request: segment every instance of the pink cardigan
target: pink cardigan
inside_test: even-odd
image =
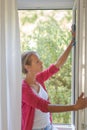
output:
[[[25,80],[23,80],[22,85],[22,129],[20,130],[32,130],[33,122],[34,118],[35,108],[37,108],[44,112],[48,112],[48,105],[50,102],[43,99],[39,97],[35,94],[34,93],[31,88],[27,83]],[[36,79],[43,87],[46,91],[46,89],[44,84],[44,80],[45,81],[51,77],[51,76],[57,72],[58,72],[59,69],[56,68],[55,65],[52,64],[51,66],[42,72],[37,74]]]

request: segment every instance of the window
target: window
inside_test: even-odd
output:
[[[37,3],[41,1],[37,1],[37,0],[26,4],[23,3],[24,1],[20,4],[21,6],[19,8],[20,27],[21,35],[21,51],[28,50],[26,49],[31,50],[31,49],[36,50],[38,51],[40,55],[42,60],[45,61],[44,67],[48,67],[50,62],[51,63],[54,62],[57,58],[63,51],[65,47],[66,47],[70,40],[70,32],[69,32],[72,22],[72,10],[71,10],[73,3],[74,2],[69,0],[61,1],[54,1],[49,2],[44,1],[40,3]],[[50,84],[50,90],[48,87],[48,92],[52,103],[56,103],[61,104],[59,103],[66,104],[70,104],[72,99],[72,90],[74,91],[74,89],[72,89],[71,80],[72,76],[71,68],[72,66],[72,53],[71,53],[64,67],[62,68],[60,73],[58,73],[58,75],[52,77],[52,79],[46,83],[47,88]],[[72,115],[74,115],[73,113],[69,112],[68,113],[54,114],[53,115],[53,119],[54,123],[59,124],[72,124],[74,123],[73,120],[74,119]],[[57,10],[57,9],[61,9],[62,10]],[[48,7],[48,3],[50,3],[49,5]],[[59,3],[61,4],[58,5],[58,2]],[[66,2],[67,4],[63,3]],[[60,87],[55,87],[58,86]],[[60,24],[59,22],[60,20]]]
[[[69,31],[71,26],[72,16],[72,11],[70,10],[26,10],[27,11],[23,10],[19,11],[20,24],[21,40],[21,51],[34,50],[36,50],[39,54],[40,55],[42,60],[44,63],[44,68],[47,68],[50,64],[55,62],[60,55],[64,50],[69,43],[70,41],[70,33]],[[48,89],[49,94],[51,99],[51,102],[55,104],[71,104],[71,98],[70,98],[72,94],[71,93],[71,74],[72,56],[71,53],[66,64],[65,65],[56,76],[54,76],[47,82],[46,82]],[[71,123],[71,118],[70,113],[62,113],[60,114],[53,114],[54,120],[55,123],[59,122],[60,123]]]

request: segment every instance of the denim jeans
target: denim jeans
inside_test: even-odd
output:
[[[47,125],[45,128],[36,129],[32,129],[35,130],[52,130],[52,124]]]

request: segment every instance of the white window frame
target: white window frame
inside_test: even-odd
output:
[[[53,9],[62,10],[67,10],[71,9],[72,10],[73,9],[74,1],[75,0],[17,0],[18,10],[38,10],[42,9],[46,10],[44,9],[50,10],[48,9],[55,10]],[[65,129],[68,128],[72,128],[70,129],[74,130],[74,123],[75,123],[74,119],[75,117],[73,112],[72,114],[72,119],[71,124],[72,122],[71,126],[65,125]],[[76,95],[73,94],[75,94],[75,90],[74,86],[75,88],[74,84],[75,86],[73,75],[72,79],[72,90],[73,92],[72,97]],[[73,67],[73,69],[72,72],[74,76],[74,59],[73,61],[73,65],[72,63]],[[74,103],[75,98],[73,98],[72,103]],[[74,53],[75,49],[74,47],[73,56],[74,58]],[[62,126],[59,127],[62,128]],[[64,129],[64,126],[63,127]]]
[[[21,10],[26,9],[72,9],[73,8],[74,0],[17,0],[18,9],[23,9]]]

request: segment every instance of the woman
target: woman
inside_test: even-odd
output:
[[[22,71],[25,75],[25,78],[22,83],[22,130],[53,130],[51,115],[50,113],[56,112],[60,112],[75,111],[82,109],[87,107],[87,98],[82,97],[85,95],[83,93],[81,94],[76,103],[76,104],[66,106],[62,106],[53,104],[50,103],[49,100],[45,85],[44,86],[44,82],[50,78],[53,74],[57,73],[65,62],[70,52],[72,47],[73,41],[71,41],[67,48],[57,61],[54,64],[50,65],[50,67],[43,71],[43,65],[37,53],[33,51],[23,53],[22,56]]]

